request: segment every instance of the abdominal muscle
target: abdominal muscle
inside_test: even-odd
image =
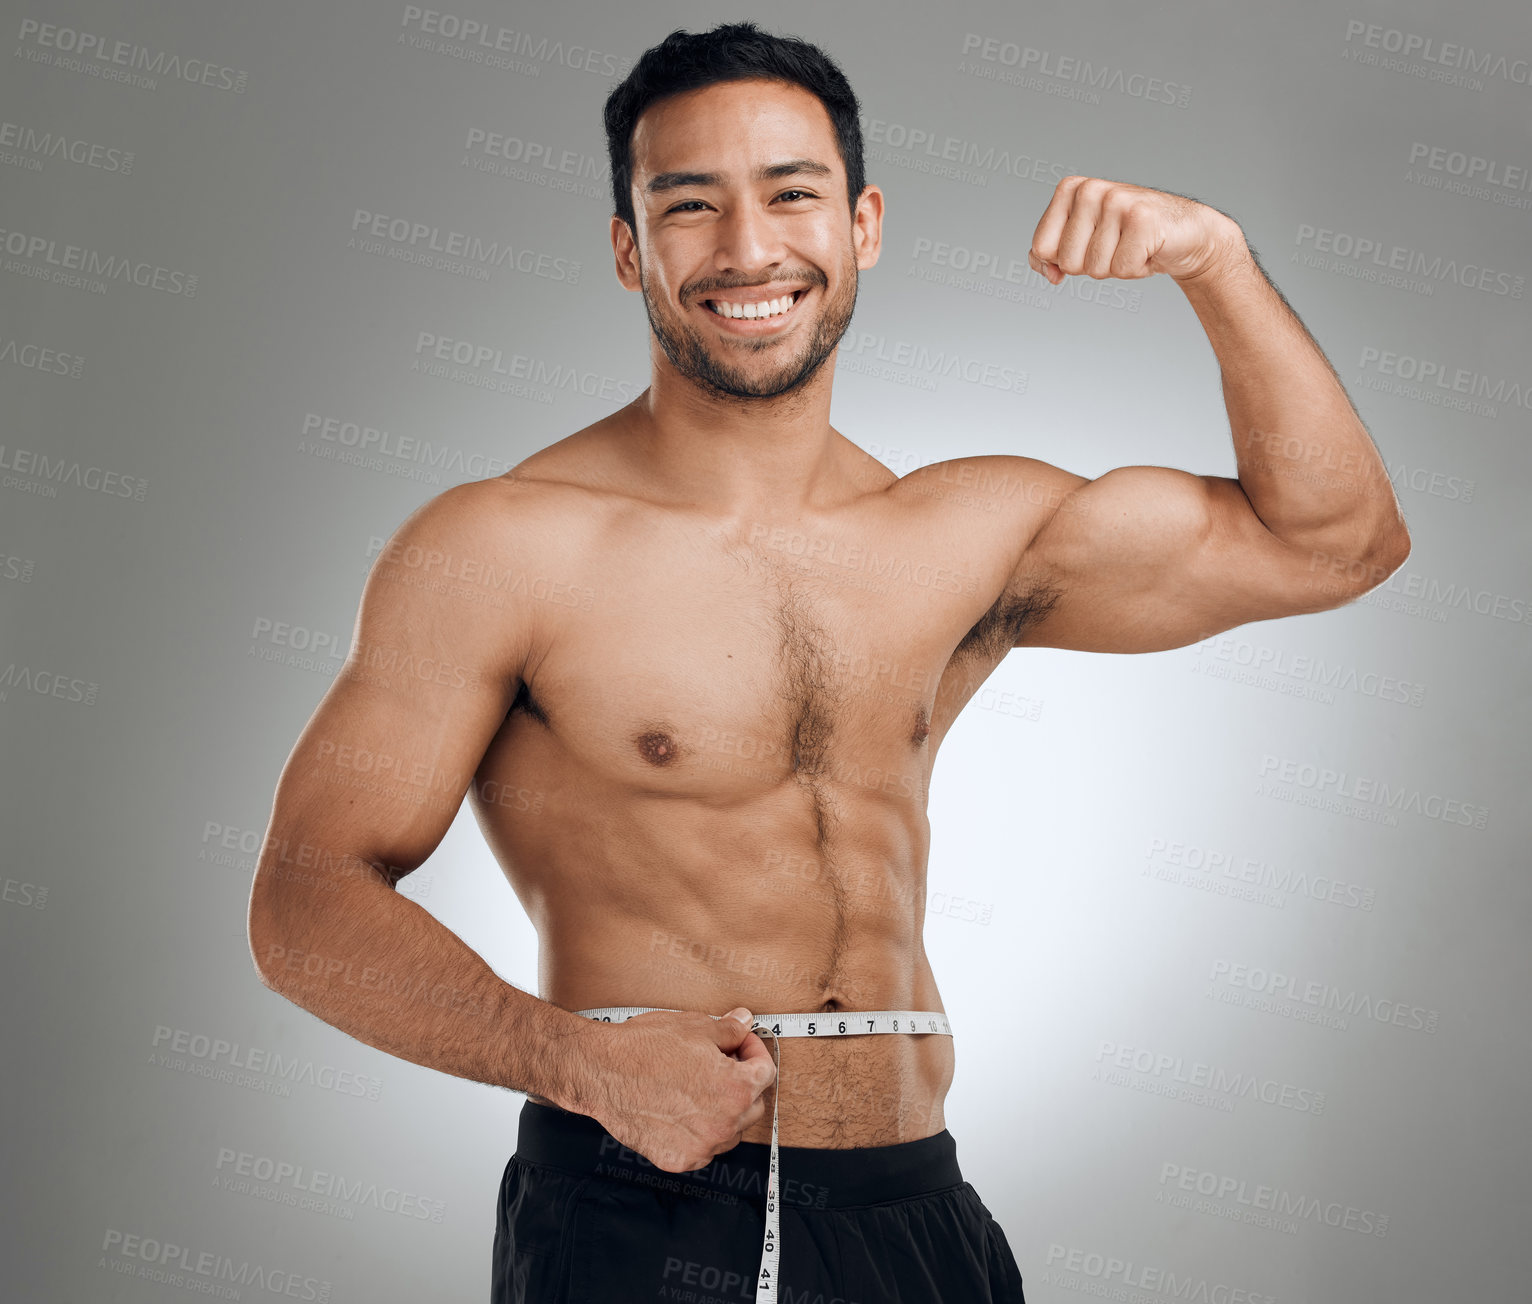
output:
[[[693,1010],[719,1016],[743,1005],[754,1015],[894,1010],[945,1012],[920,936],[925,914],[924,829],[903,829],[910,811],[856,793],[842,807],[860,833],[861,853],[815,858],[811,842],[800,855],[779,849],[800,843],[760,809],[752,819],[666,806],[650,823],[629,803],[619,819],[565,811],[576,832],[551,809],[534,821],[494,827],[481,815],[481,824],[540,935],[540,997],[567,1010],[622,1006]],[[764,1093],[765,1115],[741,1139],[770,1143],[774,1091],[781,1145],[837,1149],[895,1144],[930,1137],[944,1128],[943,1102],[955,1069],[953,1038],[946,1034],[878,1034],[823,1039],[762,1037],[778,1065],[778,1082]],[[621,846],[605,844],[615,829],[622,829]],[[537,836],[563,826],[563,836]]]
[[[625,947],[601,928],[579,947],[562,946],[544,984],[544,999],[571,1011],[621,1005],[693,1010],[719,1016],[743,1005],[755,1016],[819,1011],[833,1017],[843,1012],[882,1010],[943,1011],[926,956],[869,954],[854,961],[857,982],[836,986],[837,997],[813,981],[793,986],[751,979],[727,967],[775,951],[782,969],[814,968],[817,958],[785,937],[773,948],[755,928],[739,937],[748,944],[715,943],[726,955],[685,980],[650,950],[649,933]],[[931,1136],[945,1126],[942,1105],[954,1073],[953,1037],[940,1034],[873,1034],[823,1039],[761,1036],[778,1066],[777,1083],[764,1093],[765,1115],[742,1135],[743,1141],[769,1143],[775,1091],[780,1145],[837,1149],[895,1144]],[[633,939],[631,926],[612,931]],[[547,1099],[529,1092],[529,1100],[551,1105]]]

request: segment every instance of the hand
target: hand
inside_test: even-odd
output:
[[[1164,272],[1179,282],[1194,279],[1222,267],[1247,248],[1243,233],[1236,222],[1221,211],[1179,195],[1103,179],[1071,176],[1061,180],[1034,233],[1028,262],[1055,286],[1067,275],[1085,274],[1093,278],[1137,279]]]
[[[617,1024],[597,1024],[609,1036],[598,1050],[594,1099],[599,1103],[590,1113],[622,1144],[644,1156],[665,1172],[683,1172],[705,1167],[715,1155],[734,1149],[745,1131],[765,1114],[764,1090],[776,1080],[776,1067],[764,1042],[751,1030],[752,1014],[742,1007],[719,1019],[704,1013],[688,1011],[649,1011]]]

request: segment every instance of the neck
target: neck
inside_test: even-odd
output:
[[[638,473],[658,494],[725,515],[769,511],[776,515],[844,500],[847,492],[844,451],[850,445],[828,423],[836,353],[832,352],[815,374],[791,392],[769,398],[738,398],[708,389],[680,374],[655,346],[651,386],[628,407],[625,440]]]

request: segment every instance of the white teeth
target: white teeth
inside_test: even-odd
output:
[[[760,319],[785,313],[794,305],[793,295],[787,295],[779,298],[758,303],[741,304],[722,301],[710,301],[710,308],[719,315],[739,319]]]

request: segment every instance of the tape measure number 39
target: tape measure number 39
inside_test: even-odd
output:
[[[952,1035],[947,1018],[942,1012],[900,1010],[896,1011],[844,1011],[829,1015],[806,1012],[756,1015],[751,1030],[762,1037],[835,1037],[901,1033]],[[780,1278],[779,1149],[777,1104],[781,1081],[779,1056],[777,1088],[773,1093],[773,1117],[765,1212],[766,1220],[760,1269],[757,1275],[756,1304],[776,1304]],[[637,1015],[666,1007],[606,1007],[576,1011],[581,1015],[598,1021],[620,1023]]]

